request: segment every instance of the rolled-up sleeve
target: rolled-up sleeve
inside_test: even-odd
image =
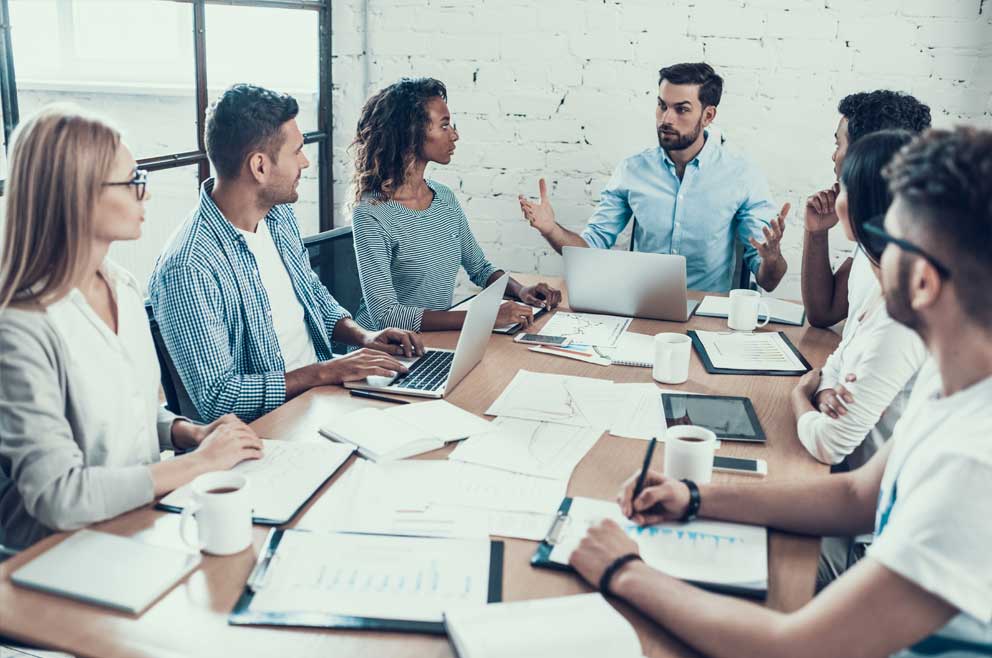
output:
[[[151,502],[155,495],[149,466],[88,466],[65,415],[66,401],[56,365],[57,357],[52,345],[30,331],[14,326],[0,326],[0,463],[12,480],[28,514],[44,526],[57,531],[71,530],[113,517]]]
[[[210,422],[227,413],[234,413],[248,423],[285,402],[285,373],[281,371],[252,374],[242,374],[238,372],[230,347],[220,288],[212,275],[194,267],[171,267],[154,276],[151,298],[163,338],[189,395],[202,421]]]
[[[373,325],[367,329],[376,330],[392,327],[414,331],[420,331],[425,308],[400,304],[393,282],[391,268],[392,240],[381,223],[361,206],[357,206],[353,213],[353,239],[363,297]]]
[[[624,178],[624,170],[625,164],[621,163],[615,169],[605,188],[601,192],[599,202],[585,229],[581,232],[581,237],[592,248],[609,249],[613,247],[617,239],[629,222],[633,213],[628,201],[628,192]]]

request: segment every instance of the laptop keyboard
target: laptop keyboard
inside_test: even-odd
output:
[[[424,356],[413,364],[406,375],[402,375],[395,380],[392,386],[401,388],[430,391],[438,390],[448,379],[454,355],[452,352],[428,350]]]

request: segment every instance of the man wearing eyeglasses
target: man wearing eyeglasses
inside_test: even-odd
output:
[[[669,479],[650,471],[642,493],[633,500],[634,477],[618,495],[623,513],[639,524],[706,518],[770,526],[791,532],[817,535],[874,532],[874,541],[864,559],[797,612],[784,613],[694,588],[642,563],[637,544],[610,520],[593,527],[570,557],[571,563],[586,580],[635,607],[705,655],[716,658],[746,656],[861,657],[992,656],[992,525],[987,518],[992,486],[992,278],[992,132],[961,128],[952,132],[932,130],[903,149],[886,171],[895,198],[881,227],[870,229],[886,246],[880,261],[887,312],[920,335],[932,356],[921,372],[907,411],[895,429],[893,437],[866,465],[854,471],[798,482],[780,481],[755,485],[699,484]]]
[[[200,419],[208,422],[230,412],[249,422],[312,387],[406,372],[408,368],[389,355],[414,356],[423,353],[422,341],[412,332],[390,328],[373,333],[360,327],[330,294],[310,267],[291,204],[298,199],[297,189],[302,170],[310,165],[303,151],[303,136],[294,120],[299,108],[294,98],[252,85],[240,84],[227,89],[211,109],[206,128],[206,148],[218,177],[204,181],[198,205],[160,256],[149,284],[150,299],[166,346]],[[332,359],[331,341],[367,348]]]

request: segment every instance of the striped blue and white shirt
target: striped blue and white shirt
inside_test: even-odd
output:
[[[149,293],[157,322],[170,355],[201,420],[208,422],[232,412],[248,422],[285,403],[285,365],[273,324],[269,299],[259,276],[255,258],[239,231],[225,218],[212,199],[213,178],[203,183],[197,208],[174,235],[157,262],[149,283]],[[331,340],[337,321],[351,315],[335,301],[312,269],[290,205],[273,206],[264,219],[290,276],[293,288],[304,310],[306,323],[319,360],[332,359]]]
[[[466,216],[449,188],[435,181],[426,180],[435,195],[429,207],[421,211],[410,209],[395,201],[376,201],[372,196],[363,200],[353,210],[353,238],[364,299],[355,320],[366,329],[375,330],[391,327],[420,331],[424,310],[446,310],[451,306],[459,268],[464,267],[473,283],[483,288],[496,269],[487,259],[471,231]]]
[[[718,136],[707,134],[705,145],[694,159],[687,164],[682,179],[678,177],[675,164],[660,147],[651,148],[621,161],[601,194],[599,203],[581,236],[590,247],[610,249],[632,218],[636,219],[633,241],[636,251],[684,255],[687,262],[687,288],[726,293],[732,286],[736,241],[743,245],[745,266],[756,274],[762,261],[758,251],[747,242],[749,237],[764,242],[762,230],[777,216],[778,210],[771,200],[767,184],[758,168],[737,152],[721,144]]]

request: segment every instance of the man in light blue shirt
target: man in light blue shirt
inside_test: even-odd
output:
[[[603,192],[598,207],[581,235],[557,224],[543,178],[540,182],[540,203],[519,197],[523,215],[559,253],[564,246],[611,248],[632,217],[635,221],[633,245],[637,251],[684,255],[687,261],[687,286],[691,289],[725,292],[732,287],[736,238],[744,245],[744,263],[763,289],[772,290],[779,284],[788,267],[779,247],[790,204],[777,213],[762,173],[744,157],[727,148],[706,129],[715,118],[722,91],[722,79],[707,63],[679,64],[661,69],[656,122],[659,145],[621,161]]]

